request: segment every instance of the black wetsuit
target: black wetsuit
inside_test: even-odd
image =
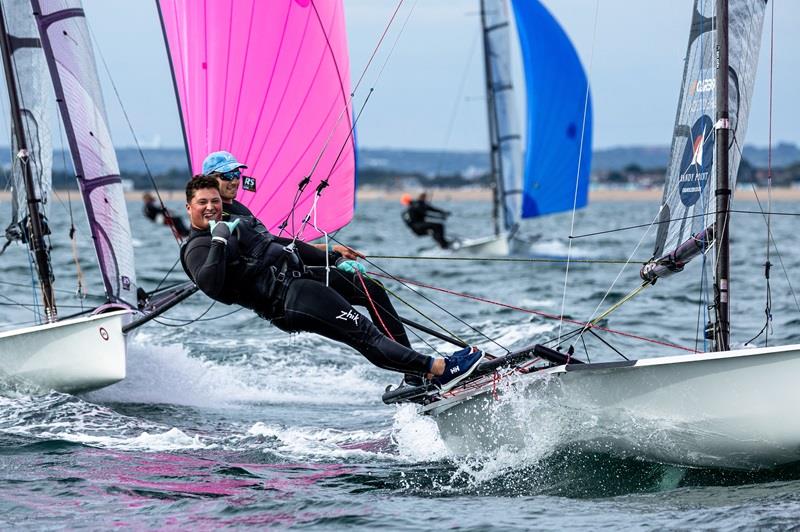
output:
[[[336,269],[330,269],[330,286],[325,286],[325,268],[312,269],[326,264],[326,252],[298,240],[294,254],[284,250],[292,239],[276,237],[267,233],[262,224],[252,217],[238,217],[241,221],[226,244],[212,240],[210,231],[194,229],[182,250],[181,257],[185,270],[203,292],[213,299],[229,304],[235,303],[251,309],[283,330],[313,332],[344,343],[356,349],[375,365],[386,369],[418,374],[429,373],[433,358],[411,350],[403,327],[385,292],[376,281],[364,277],[369,299],[365,294],[359,278]],[[350,303],[366,306],[375,324],[354,309]],[[380,331],[387,329],[394,341]]]
[[[257,219],[253,213],[246,206],[234,199],[231,203],[222,202],[223,212],[223,220],[228,220],[232,216],[249,216]]]
[[[434,220],[441,220],[449,214],[447,211],[433,207],[426,202],[421,200],[413,200],[403,214],[403,218],[407,225],[415,234],[420,235],[431,234],[439,246],[445,249],[449,248],[450,242],[445,239],[443,223]],[[431,216],[437,217],[432,221]]]

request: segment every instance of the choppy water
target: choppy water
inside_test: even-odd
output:
[[[418,416],[413,407],[387,407],[379,399],[385,386],[397,382],[397,376],[375,368],[346,347],[309,335],[286,335],[247,312],[217,304],[204,315],[211,301],[198,294],[157,323],[144,326],[131,340],[126,381],[81,397],[36,390],[19,383],[0,383],[0,522],[4,527],[63,528],[127,526],[139,528],[196,529],[239,526],[413,530],[459,527],[465,529],[660,528],[786,528],[795,526],[800,512],[800,467],[755,473],[678,467],[578,452],[566,441],[544,437],[548,427],[530,427],[529,448],[494,451],[481,456],[459,457],[448,452],[432,420]],[[559,314],[565,282],[564,264],[377,259],[372,269],[523,308]],[[558,323],[527,313],[421,289],[453,316],[392,281],[387,283],[393,290],[456,333],[491,350],[519,347],[555,334]],[[700,265],[694,264],[678,278],[662,281],[610,316],[607,327],[694,347],[698,325]],[[736,215],[733,225],[734,342],[743,343],[758,332],[764,320],[765,283],[763,276],[765,226],[760,216]],[[424,246],[400,224],[400,204],[380,201],[361,202],[356,220],[337,237],[372,255],[415,255]],[[800,342],[800,314],[783,271],[800,288],[794,217],[775,217],[772,226],[782,259],[772,255],[773,328],[770,343]],[[177,247],[165,228],[145,221],[136,202],[130,204],[140,284],[153,289],[177,260]],[[589,319],[620,271],[620,264],[571,265],[564,312],[577,319]],[[23,250],[11,248],[0,259],[3,289],[2,323],[20,323],[32,319],[32,313],[4,303],[31,300],[30,273]],[[575,235],[651,221],[655,206],[642,203],[598,203],[576,215]],[[583,259],[647,259],[651,238],[635,250],[642,229],[575,240],[571,252]],[[65,239],[68,216],[65,206],[53,201],[54,253],[62,315],[81,303],[68,292],[75,287],[71,253]],[[539,254],[566,255],[571,216],[567,214],[528,224],[527,233],[543,235],[534,250]],[[466,202],[443,205],[454,212],[451,222],[460,237],[485,235],[488,206]],[[636,357],[678,353],[628,338],[609,336],[615,347]],[[637,285],[637,264],[622,272],[602,309]],[[101,292],[90,263],[92,253],[85,240],[78,249],[93,294]],[[593,360],[615,359],[612,351],[590,343]],[[450,350],[443,342],[414,340],[420,350]],[[775,211],[798,211],[796,204],[778,203]],[[740,203],[737,208],[756,209],[756,204]],[[8,203],[0,211],[7,220]]]

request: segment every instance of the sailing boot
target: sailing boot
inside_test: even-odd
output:
[[[458,351],[445,358],[445,369],[443,374],[439,376],[435,376],[432,381],[443,392],[450,390],[460,382],[467,378],[477,367],[484,355],[477,347],[471,346]]]

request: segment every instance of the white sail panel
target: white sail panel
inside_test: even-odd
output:
[[[136,282],[131,234],[117,160],[112,143],[90,38],[80,0],[31,0],[38,25],[43,48],[47,60],[67,135],[78,181],[81,189],[107,295],[111,301],[136,306]]]
[[[715,67],[716,47],[715,0],[695,0],[694,11],[664,192],[654,253],[654,257],[660,257],[702,232],[714,222],[716,180],[714,168],[716,108]],[[729,86],[730,140],[729,155],[730,187],[734,188],[746,131],[758,59],[766,0],[731,0],[729,6]]]
[[[30,0],[2,0],[2,7],[6,22],[9,39],[12,68],[15,74],[22,122],[29,155],[28,162],[33,178],[34,196],[46,203],[52,187],[52,145],[49,113],[53,103],[52,88],[47,70],[46,60],[42,52],[37,28],[31,13]],[[28,215],[26,191],[21,163],[17,158],[18,148],[16,135],[13,130],[12,121],[12,179],[13,183],[12,206],[12,227]]]
[[[490,105],[494,106],[490,114],[490,139],[497,144],[498,160],[496,181],[498,200],[500,204],[504,231],[512,231],[518,226],[521,214],[523,162],[521,130],[519,126],[512,75],[510,46],[512,29],[506,0],[486,0],[483,4],[485,49],[487,65]]]

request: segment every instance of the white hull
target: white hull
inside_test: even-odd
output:
[[[531,242],[522,240],[518,238],[511,237],[506,233],[487,237],[457,241],[448,249],[437,248],[421,253],[424,255],[432,255],[439,256],[443,255],[460,256],[506,256],[518,254],[527,254],[530,252]]]
[[[754,469],[767,468],[800,460],[800,415],[796,412],[800,401],[800,344],[778,347],[649,359],[628,363],[590,364],[578,371],[561,366],[528,374],[516,374],[503,379],[493,395],[491,381],[470,391],[459,393],[425,407],[425,412],[434,416],[446,443],[455,453],[471,454],[506,445],[521,449],[531,445],[576,445],[583,449],[680,465]]]
[[[89,391],[107,386],[125,378],[126,364],[126,341],[122,330],[123,320],[130,315],[130,311],[116,311],[108,313],[73,319],[0,333],[0,373],[5,377],[20,379],[43,388],[71,393]]]

